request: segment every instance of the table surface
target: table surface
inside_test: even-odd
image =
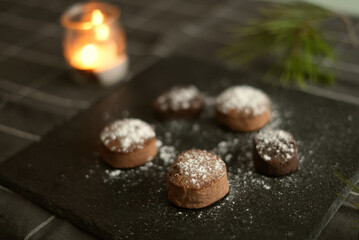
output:
[[[43,0],[18,1],[0,0],[0,28],[5,34],[0,35],[0,163],[5,161],[33,143],[41,141],[44,136],[90,107],[102,98],[122,85],[121,83],[109,88],[103,88],[93,85],[80,86],[72,82],[68,69],[62,57],[61,43],[62,31],[59,21],[62,12],[74,2],[66,0],[48,2]],[[223,1],[205,0],[187,1],[171,0],[141,1],[120,0],[112,1],[122,9],[122,21],[127,33],[129,55],[131,63],[130,76],[137,75],[162,58],[174,52],[184,55],[212,61],[225,66],[224,62],[216,58],[215,51],[232,40],[227,30],[228,26],[239,24],[257,15],[259,6],[266,5],[250,1]],[[36,206],[19,196],[5,189],[1,188],[0,225],[4,237],[20,239],[30,236],[34,239],[65,239],[69,236],[78,236],[77,239],[90,239],[88,235],[67,222]],[[309,85],[304,91],[317,95],[355,104],[359,104],[359,93],[358,68],[359,60],[358,51],[353,51],[346,38],[343,25],[334,20],[325,25],[328,40],[332,43],[342,59],[333,66],[338,76],[338,81],[336,85],[324,88]],[[320,238],[328,238],[334,234],[348,233],[348,238],[358,239],[358,230],[350,228],[350,223],[359,217],[350,207],[343,206],[325,230]],[[248,71],[261,73],[256,67],[250,67]],[[355,20],[355,29],[359,27]]]

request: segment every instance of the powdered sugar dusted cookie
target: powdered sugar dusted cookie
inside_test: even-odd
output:
[[[167,181],[168,199],[175,205],[185,208],[203,208],[217,201],[225,196],[229,190],[229,185],[227,175],[227,171],[225,163],[216,154],[204,150],[192,149],[179,154],[167,174]]]
[[[203,98],[201,94],[198,89],[194,86],[185,86],[181,87],[177,86],[172,88],[168,91],[162,94],[155,100],[154,105],[154,110],[159,117],[164,118],[178,118],[193,117],[199,114],[202,109],[203,105]]]
[[[243,85],[245,86],[234,86],[226,90],[218,96],[216,106],[216,118],[218,122],[224,125],[233,130],[240,131],[253,131],[258,129],[262,127],[269,122],[271,113],[270,101],[267,95],[260,90],[249,86]]]
[[[147,123],[138,119],[122,119],[114,122],[105,127],[101,133],[100,138],[102,143],[101,150],[101,157],[110,165],[117,168],[132,168],[143,164],[153,159],[153,157],[157,154],[156,139],[155,133],[151,126]]]
[[[264,131],[257,134],[254,139],[253,158],[255,167],[258,172],[268,175],[277,176],[288,174],[295,171],[298,166],[298,151],[297,146],[295,140],[291,134],[285,131],[281,130],[271,130],[267,131]]]

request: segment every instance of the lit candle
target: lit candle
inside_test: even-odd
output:
[[[92,23],[95,27],[95,33],[96,39],[100,41],[104,41],[108,39],[110,31],[109,28],[110,27],[102,22],[104,22],[104,18],[103,15],[100,10],[94,10],[92,13],[92,17],[91,21]]]
[[[70,57],[70,65],[78,69],[85,70],[89,70],[100,71],[105,70],[112,67],[117,64],[118,60],[120,60],[120,56],[117,55],[117,48],[116,44],[111,43],[101,44],[103,45],[92,43],[85,44],[79,47],[72,52]]]
[[[109,84],[122,79],[127,71],[127,55],[125,51],[125,40],[123,31],[117,24],[116,19],[118,16],[118,9],[108,4],[90,2],[92,3],[79,4],[75,5],[65,12],[62,18],[62,23],[67,29],[64,40],[64,54],[70,66],[80,71],[86,71],[87,76],[90,71],[96,75],[99,80],[104,84]]]

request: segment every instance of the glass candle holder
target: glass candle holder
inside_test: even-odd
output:
[[[92,2],[86,3],[79,3],[72,6],[62,15],[61,22],[65,30],[63,41],[63,49],[65,58],[67,62],[74,70],[76,80],[83,81],[91,81],[96,80],[103,85],[109,85],[120,81],[126,76],[128,69],[128,59],[126,51],[126,41],[124,31],[119,21],[120,11],[117,7],[107,3]]]

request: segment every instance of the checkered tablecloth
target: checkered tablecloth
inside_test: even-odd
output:
[[[95,85],[78,85],[71,80],[70,72],[62,56],[62,30],[59,19],[63,11],[75,2],[68,0],[49,1],[45,0],[0,0],[0,162],[5,161],[32,143],[40,141],[44,135],[88,108],[115,89],[122,83],[105,89]],[[111,3],[118,5],[121,9],[121,20],[126,32],[131,66],[129,78],[143,71],[160,59],[174,53],[214,61],[226,66],[224,61],[215,56],[216,50],[231,41],[230,27],[242,24],[246,21],[257,16],[259,7],[266,7],[267,3],[259,3],[247,0],[225,0],[221,1],[209,0],[135,0],[112,0]],[[34,205],[23,198],[4,188],[0,188],[0,239],[92,239],[90,236],[69,223]],[[353,50],[346,37],[344,25],[339,21],[333,20],[325,25],[328,40],[334,45],[341,60],[333,66],[338,76],[338,81],[336,85],[324,88],[316,86],[309,86],[303,90],[313,94],[327,97],[359,105],[359,49]],[[352,208],[343,206],[323,233],[321,239],[332,238],[334,233],[350,232],[350,237],[358,237],[358,230],[350,229],[350,222],[359,218]],[[354,20],[355,28],[359,31],[359,20]]]

